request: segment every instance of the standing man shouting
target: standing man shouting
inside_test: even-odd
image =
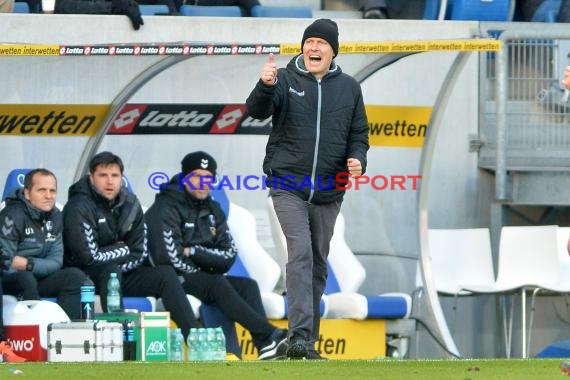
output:
[[[276,213],[287,241],[288,261],[286,268],[286,284],[289,301],[289,328],[287,357],[292,358],[321,359],[313,344],[319,338],[320,322],[320,300],[324,291],[327,277],[327,261],[331,238],[345,191],[337,179],[361,175],[365,172],[368,144],[368,125],[360,84],[341,70],[334,60],[339,50],[337,23],[328,19],[318,19],[305,29],[301,43],[302,53],[293,58],[286,67],[278,69],[272,53],[263,69],[260,79],[247,99],[247,107],[252,118],[265,119],[273,115],[273,127],[267,143],[263,167]],[[314,185],[308,187],[307,180]]]

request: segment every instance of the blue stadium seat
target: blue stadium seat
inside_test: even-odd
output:
[[[312,9],[309,7],[291,7],[269,6],[257,5],[252,8],[251,13],[253,17],[262,17],[285,18],[312,18]]]
[[[559,10],[561,5],[561,0],[544,0],[536,10],[530,22],[535,22],[556,23],[558,19]]]
[[[141,15],[167,15],[170,13],[167,5],[161,4],[139,4],[139,7]]]
[[[20,168],[10,171],[6,179],[2,197],[2,202],[4,202],[8,195],[17,189],[23,189],[24,185],[24,178],[27,173],[31,171],[31,169]]]
[[[241,9],[237,6],[204,6],[186,5],[182,5],[180,9],[181,15],[186,16],[199,16],[222,17],[241,17]]]
[[[123,305],[124,309],[136,310],[139,312],[154,312],[156,309],[156,298],[152,297],[123,297]],[[103,312],[101,307],[99,295],[96,295],[95,302],[95,309],[98,314]],[[57,303],[57,297],[43,297],[40,299],[47,301]]]
[[[439,10],[440,6],[440,0],[425,0],[425,5],[424,10],[423,19],[428,20],[434,20],[438,19]]]
[[[153,297],[123,297],[123,305],[124,309],[133,309],[139,312],[154,312],[156,308],[156,299]]]
[[[133,187],[128,179],[125,175],[123,175],[122,180],[122,187],[130,193],[134,193]]]
[[[247,270],[247,269],[238,254],[234,263],[230,269],[227,273],[229,275],[239,277],[243,277],[250,278],[251,276]]]
[[[222,210],[225,214],[227,219],[228,217],[229,219],[230,207],[230,203],[229,199],[227,195],[223,189],[218,189],[214,188],[210,193],[210,194],[212,198],[213,199],[220,204]]]
[[[28,3],[26,2],[21,2],[19,1],[14,3],[13,13],[30,13],[30,9]]]
[[[495,21],[508,21],[511,10],[511,0],[449,0],[446,12],[446,19],[455,20]]]

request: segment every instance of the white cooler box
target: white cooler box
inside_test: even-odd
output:
[[[123,329],[122,324],[117,322],[97,321],[91,321],[89,322],[52,323],[48,325],[47,338],[48,336],[48,361],[53,362],[68,362],[123,361]]]
[[[69,318],[59,305],[53,302],[36,300],[19,301],[13,296],[4,295],[0,298],[3,302],[3,314],[6,337],[15,352],[29,361],[47,361],[47,326],[51,323],[63,323],[70,322]]]

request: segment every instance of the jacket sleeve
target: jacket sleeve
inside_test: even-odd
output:
[[[246,100],[246,104],[249,115],[254,118],[262,120],[267,118],[273,115],[275,125],[275,118],[279,119],[285,94],[287,85],[286,75],[286,70],[282,68],[278,70],[278,79],[275,85],[269,86],[265,84],[259,79],[254,88]]]
[[[104,246],[99,246],[99,240],[97,214],[95,206],[91,200],[86,197],[73,197],[64,208],[64,240],[66,253],[70,258],[70,263],[75,266],[84,267],[97,263],[112,262],[119,264],[126,262],[130,252],[129,246],[123,241],[117,241],[116,243]]]
[[[6,273],[16,272],[11,266],[12,259],[17,255],[19,237],[19,231],[23,231],[23,222],[22,218],[17,218],[9,213],[6,207],[0,214],[0,222],[1,226],[0,231],[0,247],[2,255],[3,266],[2,271]]]
[[[235,261],[238,252],[228,227],[225,215],[221,211],[217,213],[217,224],[216,228],[217,232],[211,247],[207,247],[202,245],[193,245],[190,250],[190,259],[202,270],[209,273],[213,273],[222,274],[227,272],[231,267]]]
[[[5,208],[4,211],[0,213],[0,223],[2,226],[0,229],[0,246],[2,257],[2,271],[8,273],[16,271],[11,267],[13,258],[18,250],[19,232],[22,228],[21,218],[15,218],[7,212]]]
[[[155,219],[148,222],[153,224],[154,228],[158,229],[160,236],[157,237],[160,246],[157,248],[166,254],[170,263],[178,272],[189,273],[194,273],[200,271],[194,264],[191,259],[186,258],[183,253],[184,249],[183,244],[183,232],[182,228],[183,222],[181,217],[174,206],[163,204],[149,217]]]
[[[7,239],[3,237],[0,237],[0,247],[2,256],[0,259],[2,262],[0,266],[1,272],[6,273],[11,273],[16,271],[11,267],[11,263],[14,256],[13,252],[17,251],[17,242]]]
[[[369,128],[362,93],[359,84],[355,81],[356,91],[356,106],[354,110],[348,140],[347,158],[355,158],[359,160],[362,166],[362,174],[365,173],[367,165],[367,152],[369,148]]]
[[[63,261],[63,249],[61,227],[61,220],[59,219],[53,221],[58,230],[54,240],[49,242],[40,241],[26,245],[24,232],[25,228],[25,223],[24,210],[20,208],[15,208],[7,207],[0,215],[0,219],[2,226],[0,229],[0,245],[6,258],[5,264],[7,273],[12,273],[17,271],[11,267],[11,262],[15,256],[20,256],[34,261],[34,266],[33,273],[37,278],[42,278],[60,269]],[[56,218],[60,218],[59,213]]]
[[[269,86],[265,84],[259,79],[254,88],[246,100],[246,104],[249,114],[256,119],[265,119],[272,115],[274,110],[273,105],[273,96],[277,85]]]
[[[61,268],[63,263],[63,247],[62,234],[61,232],[56,236],[55,241],[45,244],[43,248],[45,250],[41,256],[27,256],[34,261],[34,267],[32,273],[39,278],[45,277],[55,272]]]

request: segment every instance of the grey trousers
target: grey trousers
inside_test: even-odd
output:
[[[327,258],[336,220],[341,206],[342,200],[322,205],[317,205],[308,203],[289,191],[278,189],[272,189],[270,193],[272,197],[274,208],[287,242],[288,260],[286,267],[286,283],[288,299],[288,320],[289,338],[298,337],[306,340],[312,344],[319,339],[320,329],[320,300],[325,288],[327,276]]]

